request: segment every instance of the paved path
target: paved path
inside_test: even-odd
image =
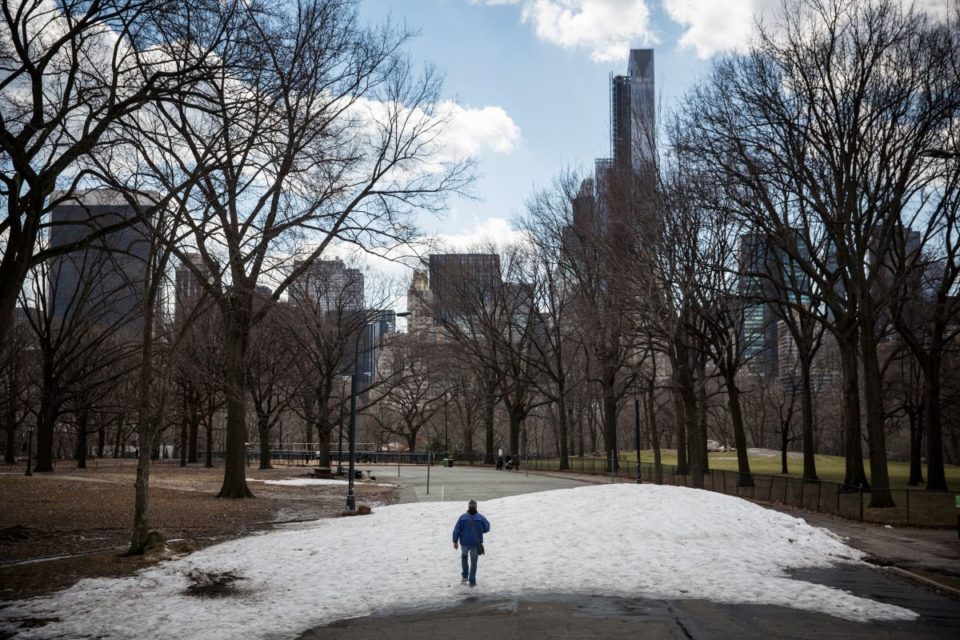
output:
[[[567,640],[587,638],[675,640],[758,640],[781,639],[854,640],[895,639],[899,640],[954,639],[960,637],[960,601],[933,592],[888,571],[867,566],[842,566],[826,570],[809,570],[796,574],[806,580],[842,589],[858,595],[912,609],[921,616],[916,622],[856,623],[821,614],[765,605],[729,605],[700,600],[623,599],[599,596],[544,595],[514,597],[484,592],[482,586],[476,591],[454,592],[449,603],[441,603],[435,608],[383,612],[379,615],[342,621],[303,633],[300,640],[419,640],[425,638],[457,638],[461,640],[532,638],[539,640]],[[598,482],[598,478],[532,474],[469,467],[431,468],[428,495],[426,467],[401,467],[401,501],[445,500],[452,501],[482,500]],[[911,533],[838,521],[838,534],[850,537],[849,543],[893,564],[954,567],[958,552],[941,533],[918,536],[925,542],[918,544]],[[379,480],[397,480],[397,467],[361,467],[372,468]],[[831,528],[831,518],[807,518],[812,525]]]
[[[359,470],[372,471],[379,481],[399,481],[401,485],[400,502],[448,501],[465,502],[474,499],[480,502],[495,498],[582,486],[586,480],[569,477],[528,474],[523,471],[499,471],[486,467],[455,466],[451,468],[436,465],[429,469],[429,487],[428,482],[428,467],[422,466],[384,466],[358,465]]]

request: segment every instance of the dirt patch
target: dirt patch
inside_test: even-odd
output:
[[[0,475],[0,601],[16,600],[59,591],[84,578],[125,576],[163,559],[287,522],[339,516],[343,509],[346,489],[336,486],[279,486],[250,481],[256,500],[220,500],[215,497],[222,481],[223,468],[157,466],[151,474],[149,520],[151,528],[162,531],[168,543],[158,552],[139,557],[126,557],[133,517],[135,467],[131,462],[84,470],[68,469],[25,477],[21,469],[6,467]],[[357,501],[376,506],[395,502],[395,488],[357,482],[356,491]],[[307,468],[293,467],[268,470],[248,469],[248,479],[306,478]]]

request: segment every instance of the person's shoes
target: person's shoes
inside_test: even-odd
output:
[[[477,584],[476,582],[472,582],[468,585],[472,588],[477,586]]]
[[[462,577],[461,580],[461,584],[465,584],[468,582],[468,578],[464,577]]]

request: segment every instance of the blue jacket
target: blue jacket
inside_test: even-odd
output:
[[[474,514],[464,513],[459,518],[453,529],[452,536],[453,543],[461,542],[465,546],[475,546],[483,542],[483,533],[490,532],[490,524],[486,518],[479,513]],[[472,518],[474,524],[469,523]]]

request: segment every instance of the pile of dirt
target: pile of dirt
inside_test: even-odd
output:
[[[337,486],[284,486],[250,482],[250,488],[258,498],[246,500],[222,500],[215,497],[222,482],[223,468],[156,466],[151,475],[149,515],[150,527],[161,531],[167,543],[145,556],[126,557],[133,518],[135,466],[131,463],[106,465],[85,470],[71,469],[64,464],[54,472],[24,477],[21,468],[7,467],[0,470],[0,602],[51,593],[66,588],[82,578],[124,576],[169,557],[286,522],[340,516],[345,501],[344,489]],[[388,505],[396,500],[393,487],[356,483],[357,502]],[[265,479],[305,478],[309,469],[292,467],[269,470],[248,469],[248,478]]]

